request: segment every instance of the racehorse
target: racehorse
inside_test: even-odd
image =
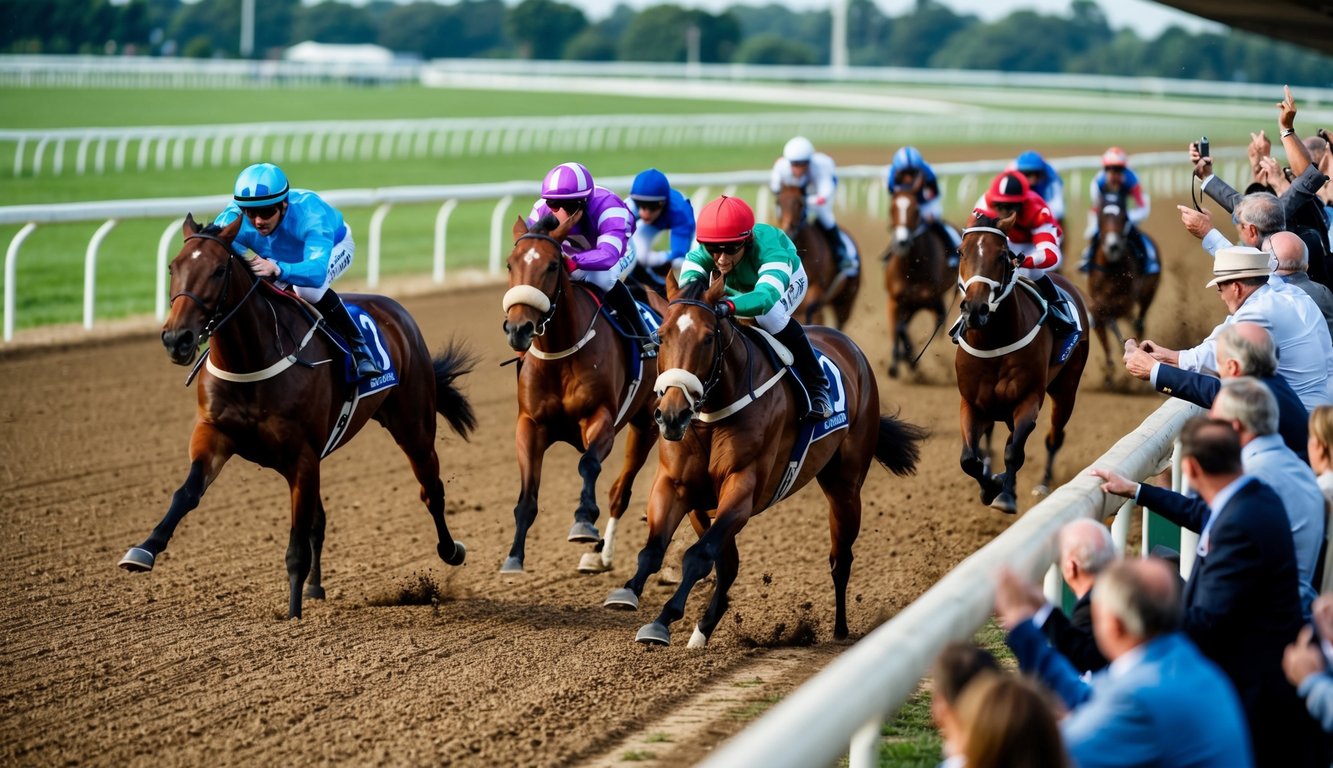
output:
[[[524,353],[519,363],[517,395],[519,409],[515,436],[521,487],[515,510],[515,538],[501,572],[522,573],[526,534],[536,519],[543,455],[556,442],[567,442],[583,454],[577,469],[584,483],[568,541],[596,543],[597,551],[585,553],[577,569],[583,572],[600,572],[612,568],[615,527],[629,503],[633,481],[657,438],[657,427],[651,416],[657,399],[650,387],[639,385],[656,377],[656,359],[644,359],[638,380],[631,377],[631,363],[638,361],[640,343],[619,338],[601,311],[601,300],[591,289],[570,279],[560,243],[581,216],[580,212],[560,225],[552,215],[529,228],[521,216],[513,226],[514,247],[507,261],[510,288],[503,298],[504,327],[511,349]],[[604,538],[598,539],[596,483],[619,430],[629,425],[625,466],[609,492],[610,516]],[[665,300],[650,291],[646,292],[659,311],[665,308]]]
[[[1107,341],[1106,326],[1111,328],[1118,342],[1115,354],[1117,359],[1124,342],[1117,320],[1132,315],[1136,303],[1138,311],[1133,323],[1135,338],[1144,339],[1144,320],[1159,285],[1160,274],[1143,274],[1127,233],[1128,225],[1127,212],[1118,195],[1107,194],[1099,214],[1099,239],[1090,264],[1088,276],[1088,299],[1091,321],[1104,353],[1106,385],[1111,385],[1116,367],[1112,359],[1112,350]],[[1151,244],[1149,235],[1139,232],[1145,241]]]
[[[820,323],[823,309],[827,307],[833,311],[836,327],[843,328],[853,309],[860,284],[860,273],[848,276],[839,271],[835,254],[830,251],[828,241],[816,228],[810,225],[806,208],[806,193],[802,187],[790,185],[781,188],[776,197],[776,203],[779,213],[779,226],[793,242],[807,274],[809,285],[804,299],[793,314],[804,324]]]
[[[854,342],[838,331],[813,325],[806,332],[825,357],[825,371],[833,364],[843,375],[831,375],[835,415],[825,422],[798,422],[794,416],[803,395],[796,386],[776,386],[787,370],[775,364],[734,319],[723,319],[713,309],[724,296],[724,281],[696,281],[680,288],[669,278],[669,305],[663,319],[659,357],[662,373],[655,384],[660,400],[655,416],[664,440],[659,442],[659,467],[647,506],[649,532],[634,576],[605,600],[606,607],[636,610],[648,576],[658,570],[677,526],[688,513],[700,539],[683,554],[681,583],[656,620],[639,630],[637,642],[669,645],[669,624],[682,617],[691,588],[716,566],[714,594],[688,645],[704,647],[728,607],[728,593],[740,566],[735,537],[751,518],[816,478],[829,502],[830,564],[835,590],[835,638],[847,637],[846,592],[861,515],[861,489],[873,458],[898,475],[914,473],[924,430],[880,413],[879,391],[868,362]],[[799,435],[813,439],[800,462]]]
[[[307,597],[322,599],[321,556],[327,518],[320,493],[320,459],[351,439],[372,418],[386,428],[407,456],[436,529],[438,554],[447,565],[462,565],[467,550],[451,536],[444,519],[445,497],[435,445],[437,412],[465,439],[476,425],[472,407],[453,382],[471,369],[471,356],[457,346],[432,359],[417,324],[401,305],[383,296],[347,295],[348,302],[362,308],[382,331],[382,341],[372,340],[386,375],[369,381],[363,396],[344,374],[345,355],[338,343],[316,330],[324,325],[306,304],[255,276],[232,246],[242,219],[222,228],[212,225],[202,229],[188,214],[183,225],[184,246],[171,264],[171,307],[160,338],[173,363],[190,366],[203,343],[208,343],[197,384],[198,418],[190,440],[190,469],[184,484],[175,492],[167,514],[144,543],[129,550],[119,564],[131,572],[149,572],[180,522],[196,505],[233,454],[278,471],[288,480],[291,496],[291,528],[286,557],[289,585],[289,619],[302,615],[302,583]],[[360,321],[368,340],[375,337],[364,316]],[[384,386],[396,375],[397,385]]]
[[[1035,288],[1016,274],[1022,258],[1008,249],[1008,235],[1017,214],[997,219],[975,212],[963,234],[960,252],[961,329],[955,365],[961,399],[962,469],[981,484],[981,502],[1008,513],[1016,512],[1015,478],[1025,459],[1024,447],[1048,393],[1052,400],[1051,428],[1045,440],[1048,458],[1042,482],[1033,492],[1041,496],[1049,492],[1055,456],[1063,443],[1066,425],[1074,408],[1078,384],[1088,357],[1088,340],[1083,336],[1063,364],[1052,361],[1054,336],[1044,322],[1046,309]],[[1005,473],[991,476],[986,469],[987,459],[978,445],[981,434],[997,422],[1005,422],[1011,433],[1005,449]],[[1083,328],[1087,328],[1087,313],[1082,295],[1063,276],[1050,277],[1073,298]]]
[[[919,176],[913,188],[895,192],[890,202],[890,221],[893,238],[883,258],[886,262],[884,273],[887,302],[888,327],[893,340],[889,376],[898,377],[899,361],[905,361],[913,371],[916,367],[916,360],[908,330],[911,319],[920,309],[934,312],[938,325],[943,325],[946,312],[943,296],[952,287],[948,261],[949,244],[921,219],[917,195],[924,178]]]

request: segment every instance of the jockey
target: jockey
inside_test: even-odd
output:
[[[1060,293],[1046,272],[1059,266],[1062,256],[1060,246],[1062,233],[1044,200],[1031,190],[1024,175],[1016,171],[1005,171],[997,176],[976,206],[981,213],[1002,218],[1016,211],[1017,217],[1008,235],[1010,251],[1024,258],[1018,271],[1020,276],[1028,277],[1038,288],[1047,302],[1049,310],[1047,323],[1058,338],[1064,338],[1075,331],[1074,310]]]
[[[630,211],[638,219],[632,242],[639,263],[652,270],[659,270],[668,266],[677,270],[693,244],[695,233],[695,218],[690,200],[677,190],[671,187],[665,174],[653,167],[637,174],[630,190]],[[663,230],[670,232],[667,250],[657,251],[652,249],[652,243]]]
[[[952,270],[957,268],[958,256],[957,251],[962,238],[954,228],[944,223],[942,201],[936,175],[919,150],[911,146],[904,146],[896,151],[886,174],[887,189],[891,195],[903,189],[910,190],[920,177],[922,181],[917,197],[920,217],[940,235],[949,247],[949,265]]]
[[[556,166],[544,178],[541,198],[535,202],[526,221],[530,227],[549,214],[562,223],[576,214],[582,214],[581,218],[568,233],[562,245],[571,279],[591,284],[601,290],[608,307],[641,346],[643,357],[654,357],[656,347],[640,314],[636,302],[621,278],[633,268],[636,254],[630,239],[634,228],[633,217],[622,199],[604,187],[596,186],[587,168],[578,163],[570,162]]]
[[[814,213],[819,230],[825,237],[842,273],[849,275],[855,274],[860,267],[849,253],[843,242],[833,211],[833,206],[837,183],[836,164],[830,156],[816,151],[811,141],[798,135],[785,144],[782,156],[775,161],[771,174],[770,189],[776,196],[783,186],[800,186],[807,194],[807,206]]]
[[[1136,175],[1127,165],[1127,154],[1120,147],[1110,147],[1102,156],[1103,169],[1091,182],[1089,196],[1091,202],[1085,235],[1088,242],[1082,256],[1079,271],[1088,272],[1099,238],[1099,215],[1108,195],[1118,195],[1127,211],[1128,225],[1126,237],[1138,258],[1144,274],[1156,274],[1160,272],[1160,264],[1155,249],[1136,226],[1150,215],[1150,197],[1142,187]]]
[[[708,203],[699,213],[697,234],[699,246],[690,251],[681,269],[681,286],[697,280],[708,280],[715,270],[724,276],[728,297],[715,308],[719,314],[754,318],[757,324],[790,349],[797,369],[810,394],[811,404],[810,418],[829,418],[832,414],[828,380],[802,327],[791,315],[807,293],[808,279],[793,243],[782,230],[768,224],[756,223],[753,211],[743,200],[725,195]]]
[[[1065,206],[1063,181],[1056,169],[1037,152],[1030,149],[1019,155],[1006,170],[1017,170],[1027,178],[1030,188],[1045,200],[1053,216],[1063,230],[1065,215]]]
[[[292,188],[281,168],[269,163],[260,163],[245,168],[235,180],[233,201],[214,219],[217,225],[225,227],[241,217],[242,223],[233,245],[242,254],[247,248],[258,255],[248,261],[251,271],[260,277],[274,280],[313,305],[333,329],[347,341],[354,359],[358,379],[374,378],[383,372],[370,350],[364,337],[339,297],[329,285],[352,264],[355,246],[350,230],[341,213],[312,191]]]

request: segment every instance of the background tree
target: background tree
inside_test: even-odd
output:
[[[588,25],[587,19],[578,8],[552,0],[523,0],[509,11],[504,22],[504,29],[509,39],[516,45],[519,58],[545,59],[562,59],[566,45]]]
[[[936,61],[935,66],[958,67],[954,60],[959,51],[946,48],[955,40],[962,49],[970,48],[973,43],[958,34],[980,25],[976,17],[959,15],[934,0],[918,0],[914,12],[892,19],[883,64],[907,67],[925,67]],[[1025,35],[1021,39],[1026,46],[1039,39]]]
[[[565,59],[585,61],[614,61],[616,57],[616,48],[614,40],[603,31],[599,25],[595,25],[586,28],[568,42],[564,51]]]
[[[374,19],[366,8],[332,0],[326,0],[316,5],[301,6],[296,10],[292,24],[294,42],[311,41],[334,44],[359,44],[372,43],[377,39],[378,29]]]
[[[748,64],[773,65],[813,65],[818,63],[815,52],[805,44],[773,34],[765,34],[746,39],[738,48],[734,58],[736,62]]]
[[[397,52],[415,54],[425,59],[447,57],[449,53],[452,33],[446,26],[451,14],[447,7],[431,2],[418,2],[405,5],[396,5],[385,11],[380,23],[377,43]]]

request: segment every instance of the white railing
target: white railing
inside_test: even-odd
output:
[[[213,88],[304,87],[335,84],[358,85],[372,84],[415,83],[419,77],[421,62],[409,60],[384,63],[354,62],[306,62],[229,59],[184,59],[165,57],[127,56],[0,55],[0,86],[15,87],[138,88],[204,89]]]
[[[161,218],[169,221],[158,243],[154,290],[156,317],[165,318],[167,296],[166,269],[170,249],[185,211],[220,211],[231,199],[226,195],[200,197],[126,200],[0,207],[0,225],[23,225],[6,250],[4,269],[4,342],[12,341],[15,326],[17,261],[25,240],[40,224],[103,221],[85,252],[83,326],[93,329],[95,317],[95,274],[101,243],[120,220]],[[541,190],[537,182],[521,181],[491,184],[335,190],[320,194],[338,209],[374,208],[366,249],[368,287],[375,288],[379,283],[384,223],[393,205],[439,203],[434,234],[432,280],[443,284],[446,272],[446,237],[450,215],[460,201],[496,201],[489,225],[488,273],[498,274],[510,233],[507,215],[516,198],[525,207],[517,213],[527,213],[526,201],[535,199]],[[715,191],[732,193],[738,188],[753,187],[758,216],[767,217],[771,206],[768,190],[769,170],[671,175],[673,185],[691,192],[697,208]],[[967,211],[983,190],[983,181],[1006,166],[1007,160],[943,163],[935,166],[943,194],[951,195],[959,208]],[[870,215],[880,215],[884,209],[883,166],[855,166],[840,169],[839,207],[864,210]],[[1183,193],[1191,182],[1180,152],[1134,155],[1132,161],[1148,188],[1155,193]],[[1101,164],[1098,155],[1052,159],[1052,163],[1066,175],[1067,194],[1076,194],[1087,179],[1086,173]],[[601,179],[604,185],[624,192],[632,182],[631,177]],[[1238,178],[1243,168],[1237,161],[1218,168],[1222,177]],[[1217,157],[1239,157],[1238,150]]]
[[[1120,547],[1133,503],[1102,493],[1099,480],[1084,471],[1024,514],[1004,532],[960,564],[920,598],[853,646],[763,717],[709,755],[702,768],[784,768],[834,764],[850,750],[850,768],[877,767],[882,723],[916,691],[939,651],[949,642],[970,639],[993,613],[995,571],[1005,565],[1029,579],[1036,579],[1056,561],[1056,534],[1062,525],[1079,518],[1103,519],[1115,513]],[[1136,480],[1147,480],[1171,465],[1176,439],[1186,419],[1203,411],[1183,401],[1171,399],[1091,466],[1109,469]]]

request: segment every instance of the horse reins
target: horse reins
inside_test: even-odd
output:
[[[685,305],[703,308],[713,315],[716,321],[713,333],[715,339],[713,360],[707,377],[701,384],[701,390],[697,399],[691,402],[687,392],[686,398],[695,413],[699,413],[712,391],[721,382],[721,369],[726,351],[734,340],[736,334],[734,332],[724,347],[721,341],[723,318],[719,317],[713,306],[705,302],[693,299],[673,299],[668,305]],[[747,365],[747,372],[753,367]]]
[[[197,295],[189,291],[182,291],[171,296],[169,304],[174,304],[175,299],[183,296],[193,301],[209,318],[202,331],[197,346],[201,346],[237,312],[256,291],[263,280],[255,278],[247,292],[227,314],[219,319],[226,301],[230,284],[230,276],[233,260],[243,258],[228,242],[214,235],[202,232],[197,232],[185,237],[185,241],[200,239],[212,241],[224,247],[228,255],[223,277],[223,287],[216,304],[212,309]]]
[[[557,281],[556,295],[550,299],[550,306],[535,325],[534,336],[543,336],[547,325],[553,317],[564,292],[564,283]],[[563,254],[563,247],[561,243],[547,234],[539,232],[527,232],[515,239],[515,246],[523,239],[536,239],[551,243],[556,249],[556,254]],[[594,313],[594,323],[596,318]]]
[[[1001,282],[979,274],[971,276],[965,281],[959,278],[958,285],[959,291],[965,295],[969,287],[977,282],[990,286],[990,298],[986,301],[991,312],[996,311],[1003,300],[1009,296],[1017,282],[1018,273],[1015,255],[1007,246],[1008,240],[1008,234],[997,227],[983,226],[977,226],[964,229],[962,235],[976,232],[982,232],[996,234],[1005,239],[1006,245],[1000,255],[1005,257],[1006,267],[1006,274]],[[1003,289],[997,297],[995,289]]]

